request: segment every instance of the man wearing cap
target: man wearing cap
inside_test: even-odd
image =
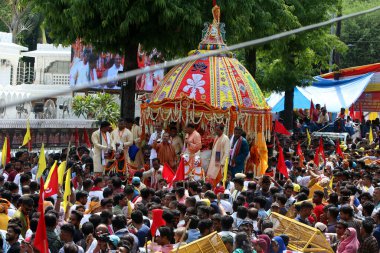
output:
[[[118,128],[112,131],[111,134],[112,146],[113,150],[119,150],[119,149],[124,151],[124,156],[126,160],[126,162],[130,163],[129,155],[128,151],[129,147],[133,144],[133,137],[132,132],[128,129],[126,127],[126,121],[123,119],[119,119],[118,124]]]
[[[214,140],[209,166],[207,171],[207,175],[213,182],[214,187],[219,183],[222,178],[224,166],[229,155],[230,148],[228,136],[224,134],[224,126],[222,125],[218,125],[215,129],[216,137]]]
[[[104,166],[107,165],[107,161],[112,150],[112,143],[110,133],[112,130],[111,124],[107,121],[103,121],[100,125],[100,128],[93,133],[91,137],[92,142],[94,147],[94,154],[93,158],[94,168],[94,173],[98,174],[98,175],[103,173],[104,171]]]

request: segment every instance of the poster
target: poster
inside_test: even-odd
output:
[[[164,68],[156,71],[143,74],[136,77],[136,91],[145,91],[152,92],[158,84],[164,77]],[[154,49],[150,54],[144,51],[143,50],[141,45],[139,45],[137,55],[138,67],[141,68],[149,68],[149,67],[163,62],[163,58],[161,53]]]
[[[75,43],[72,46],[72,51],[70,69],[70,87],[77,87],[81,85],[89,82],[95,84],[97,84],[99,79],[104,77],[108,79],[117,76],[118,73],[123,71],[124,61],[124,57],[118,54],[114,54],[102,52],[96,52],[92,46],[83,45],[80,39],[77,39]],[[95,85],[93,88],[96,89],[113,89],[117,90],[121,88],[117,85],[117,81],[111,81],[101,85]]]

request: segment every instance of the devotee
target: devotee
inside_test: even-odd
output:
[[[93,133],[91,137],[92,142],[94,147],[93,151],[94,153],[93,157],[94,169],[94,173],[98,175],[102,174],[104,171],[104,167],[107,163],[109,158],[111,158],[112,144],[110,133],[112,130],[111,124],[107,121],[103,121],[100,125],[100,128]]]
[[[155,122],[155,132],[153,132],[150,136],[148,144],[151,148],[153,146],[153,142],[156,141],[157,143],[161,143],[162,142],[162,138],[165,131],[163,129],[162,123],[160,122]],[[153,159],[156,158],[157,158],[157,150],[153,148],[152,148],[150,152],[150,163],[152,166]]]
[[[177,127],[173,126],[171,126],[170,129],[170,141],[171,143],[174,147],[177,158],[177,162],[178,162],[180,158],[180,154],[182,153],[184,143],[180,136],[179,137]]]
[[[124,119],[119,119],[118,123],[118,127],[114,130],[111,133],[112,149],[115,150],[119,150],[119,149],[124,151],[124,155],[128,163],[129,162],[130,162],[128,150],[129,148],[133,143],[133,136],[132,132],[128,129],[126,127],[126,123]]]
[[[136,154],[135,159],[131,161],[134,166],[137,166],[137,168],[141,168],[143,166],[144,162],[144,158],[143,154],[142,147],[143,140],[141,139],[142,131],[140,124],[140,117],[136,117],[133,122],[133,124],[130,130],[131,130],[133,137],[133,142],[139,150],[138,151]]]
[[[247,156],[249,152],[249,148],[247,140],[242,136],[243,130],[239,127],[235,127],[234,131],[234,135],[232,137],[230,141],[230,149],[231,147],[229,162],[229,169],[231,172],[232,177],[234,178],[237,173],[242,173],[244,169],[244,163]]]
[[[157,140],[153,140],[152,148],[156,150],[158,159],[159,159],[161,164],[165,164],[166,163],[172,168],[176,168],[176,164],[177,158],[174,146],[170,142],[170,134],[165,132],[162,136],[162,138],[161,142],[157,142]]]
[[[207,172],[207,177],[213,181],[213,185],[214,187],[219,183],[222,178],[224,172],[223,171],[226,161],[229,156],[230,152],[230,141],[227,135],[224,134],[224,125],[217,125],[215,128],[215,132],[216,136],[214,140],[209,166]]]
[[[185,139],[185,143],[184,148],[185,146],[185,152],[183,153],[187,153],[189,156],[189,163],[190,169],[193,169],[194,165],[194,161],[195,155],[199,152],[202,147],[201,139],[201,135],[195,130],[195,125],[191,123],[188,123],[185,129],[186,134]]]

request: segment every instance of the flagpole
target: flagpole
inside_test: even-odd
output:
[[[179,247],[180,249],[181,244],[183,241],[189,226],[191,221],[191,219],[189,219],[188,223],[186,225],[185,230],[181,237],[177,247],[176,252],[177,253],[179,252]]]

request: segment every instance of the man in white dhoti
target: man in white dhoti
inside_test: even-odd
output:
[[[107,164],[107,160],[110,158],[112,151],[111,138],[110,133],[112,130],[111,124],[105,121],[100,123],[100,128],[93,133],[91,137],[91,141],[92,141],[94,147],[93,152],[94,152],[93,159],[94,168],[94,172],[98,175],[104,172],[104,168]]]
[[[222,178],[223,174],[223,170],[226,160],[229,155],[230,149],[230,141],[227,135],[224,134],[224,125],[218,125],[215,129],[216,137],[215,137],[211,155],[211,157],[207,172],[207,176],[213,183],[214,187],[219,183]]]
[[[119,149],[124,151],[124,156],[126,160],[126,162],[130,163],[129,154],[128,152],[129,148],[133,143],[133,137],[132,132],[128,129],[126,127],[125,121],[121,118],[118,123],[118,128],[112,131],[111,135],[112,145],[113,149],[115,150],[119,150]]]

